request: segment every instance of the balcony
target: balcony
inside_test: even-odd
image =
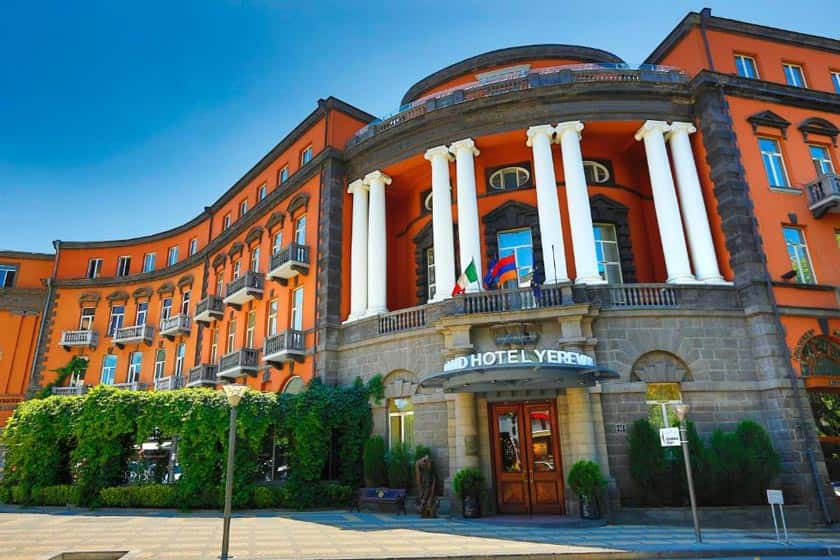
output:
[[[303,361],[305,354],[305,337],[303,332],[289,329],[276,335],[265,339],[263,353],[263,361],[275,365],[282,367],[283,363],[294,361]]]
[[[264,275],[249,270],[244,275],[228,284],[223,302],[238,309],[242,305],[254,299],[261,299],[264,287]]]
[[[172,376],[162,377],[154,380],[154,390],[158,391],[173,390],[180,388],[182,380],[180,376],[170,375]]]
[[[811,183],[806,186],[809,202],[809,209],[815,218],[820,218],[827,213],[840,213],[840,176],[833,173],[828,173],[821,176]]]
[[[150,325],[145,324],[119,328],[113,333],[113,341],[118,347],[123,348],[126,344],[137,343],[144,343],[151,345],[154,334],[154,328]]]
[[[269,278],[277,281],[283,285],[287,284],[288,280],[299,274],[306,274],[309,269],[309,246],[293,243],[281,249],[277,254],[271,256],[270,269],[268,274]]]
[[[98,333],[93,330],[73,330],[71,331],[62,331],[60,341],[61,346],[68,350],[72,347],[87,347],[94,349],[98,342]]]
[[[70,386],[55,386],[51,388],[52,395],[67,396],[77,396],[85,394],[87,390],[87,385],[72,385]]]
[[[114,388],[123,390],[134,391],[138,391],[145,390],[146,386],[145,384],[138,382],[127,382],[125,383],[117,383],[112,385]]]
[[[208,324],[214,320],[220,319],[224,317],[224,303],[221,297],[214,295],[208,295],[197,304],[195,317],[194,319],[196,322]]]
[[[202,364],[191,369],[188,376],[186,387],[198,387],[205,386],[214,387],[218,382],[217,376],[218,366],[214,364]]]
[[[245,375],[256,375],[261,367],[259,359],[259,350],[247,348],[226,354],[220,359],[217,376],[219,378],[235,379]]]
[[[160,329],[160,334],[170,339],[174,339],[175,336],[180,335],[189,335],[191,331],[191,324],[192,320],[190,316],[186,314],[178,314],[161,320]]]

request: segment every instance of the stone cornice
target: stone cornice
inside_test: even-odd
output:
[[[0,253],[0,259],[25,259],[48,260],[52,261],[55,257],[55,253],[47,253],[31,252],[7,250],[2,250]]]
[[[695,76],[689,84],[689,88],[695,92],[701,89],[711,87],[721,87],[727,95],[759,100],[769,103],[773,103],[832,113],[840,113],[840,95],[833,93],[742,77],[707,70],[703,70]]]

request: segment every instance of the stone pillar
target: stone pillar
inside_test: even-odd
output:
[[[588,387],[571,387],[566,389],[566,399],[568,410],[568,425],[567,430],[570,450],[564,459],[571,465],[580,460],[589,460],[601,463],[599,457],[592,403]],[[602,471],[606,470],[602,465]]]
[[[475,262],[476,271],[479,279],[483,278],[480,242],[479,215],[477,206],[476,185],[474,157],[480,154],[472,139],[467,138],[450,144],[449,150],[455,156],[456,162],[457,192],[457,209],[458,213],[460,261],[461,269],[465,270],[471,261]],[[479,291],[480,285],[473,283],[468,286],[466,292]]]
[[[557,124],[556,131],[561,148],[570,225],[574,254],[576,273],[575,284],[602,284],[607,282],[599,274],[589,199],[580,146],[580,131],[585,127],[581,121],[571,121]]]
[[[455,458],[454,465],[457,470],[470,467],[479,468],[479,453],[478,430],[476,420],[475,395],[471,393],[454,393],[455,431]]]
[[[446,146],[440,146],[429,149],[425,154],[425,158],[431,162],[432,170],[432,200],[433,240],[435,264],[436,293],[431,301],[435,302],[450,298],[455,282],[454,240],[452,220],[449,163],[452,158]]]
[[[366,316],[387,312],[387,256],[385,186],[391,183],[391,177],[377,170],[365,176],[364,183],[369,188],[369,219],[367,261],[367,300],[368,306]]]
[[[697,283],[692,274],[676,193],[663,134],[669,130],[669,126],[663,121],[648,120],[644,124],[635,135],[636,140],[643,140],[647,159],[658,225],[669,283]]]
[[[368,226],[368,189],[363,180],[356,180],[349,185],[347,192],[353,195],[353,201],[351,243],[351,310],[347,322],[356,320],[364,316],[367,310],[368,302]]]
[[[545,273],[545,283],[550,284],[568,282],[568,277],[563,238],[561,218],[557,193],[556,179],[551,148],[552,139],[555,129],[549,125],[531,126],[527,132],[527,146],[531,147],[533,152],[535,184],[536,183],[538,213],[540,228],[543,257],[543,269]]]
[[[705,204],[689,137],[697,129],[690,123],[676,122],[671,124],[668,136],[678,187],[679,200],[685,225],[686,234],[694,268],[698,280],[711,284],[725,283],[719,269]]]

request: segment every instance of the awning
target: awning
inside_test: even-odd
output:
[[[507,364],[495,366],[487,366],[476,368],[467,368],[433,373],[420,379],[419,384],[424,387],[440,387],[446,392],[480,392],[534,389],[554,389],[574,387],[594,386],[598,381],[619,378],[618,373],[610,369],[598,366],[585,366],[534,364]]]

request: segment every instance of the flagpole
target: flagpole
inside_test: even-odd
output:
[[[556,286],[557,282],[557,274],[556,261],[555,246],[553,243],[551,247],[552,252],[552,256],[554,272],[555,277],[554,278],[555,282],[554,283]]]

